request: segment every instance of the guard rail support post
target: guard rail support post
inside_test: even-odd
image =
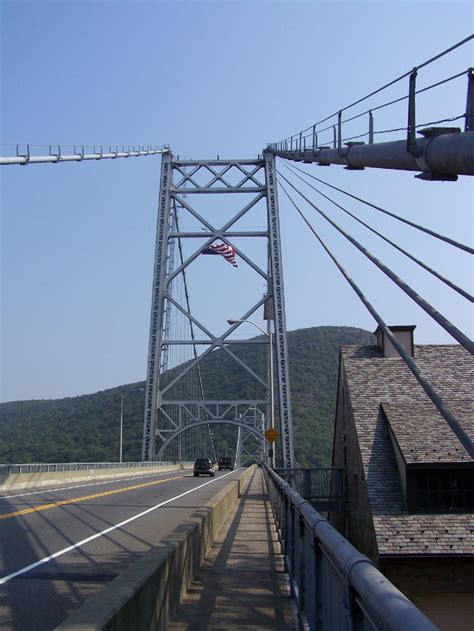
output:
[[[317,148],[317,140],[316,125],[313,125],[312,132],[312,151],[314,157],[315,153],[315,152]]]
[[[299,609],[302,609],[301,604],[301,560],[302,562],[301,553],[301,524],[299,506],[298,504],[293,504],[293,567],[292,571],[293,579],[293,586],[296,598],[299,604]]]
[[[342,147],[342,111],[338,111],[338,139],[337,144],[339,151]]]
[[[293,569],[294,571],[293,562],[294,555],[293,536],[293,505],[288,496],[287,495],[288,509],[286,523],[287,523],[286,544],[284,553],[288,560],[288,571],[291,577],[293,575]]]
[[[302,522],[304,530],[304,608],[306,617],[309,624],[310,628],[315,628],[316,612],[316,598],[313,597],[316,592],[316,569],[312,534],[312,530],[307,527],[303,518]]]
[[[474,131],[474,68],[470,68],[467,73],[468,78],[467,95],[466,103],[465,124],[465,131]]]
[[[409,77],[408,115],[407,128],[407,150],[412,156],[417,157],[419,153],[416,140],[416,84],[417,70],[415,67]]]
[[[305,499],[303,502],[299,504],[297,511],[297,527],[296,531],[297,539],[297,571],[295,574],[297,580],[299,605],[302,612],[306,612],[306,565],[307,561],[305,541],[305,524],[300,511],[302,505],[307,503]]]
[[[306,500],[310,501],[311,495],[311,469],[305,469],[307,470],[303,470],[303,496]]]

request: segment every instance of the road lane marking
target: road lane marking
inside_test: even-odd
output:
[[[12,495],[0,495],[0,501],[5,500],[32,495],[39,494],[51,493],[64,490],[70,490],[78,488],[85,488],[91,486],[96,486],[110,484],[119,482],[165,475],[170,473],[173,471],[166,471],[168,472],[155,473],[142,475],[131,477],[123,476],[125,477],[117,477],[111,480],[97,482],[93,482],[86,484],[77,485],[55,488],[45,488],[30,492]],[[193,468],[185,469],[182,471],[189,471]],[[185,477],[185,473],[180,477]]]
[[[212,483],[219,481],[233,473],[233,471],[223,475],[216,479],[215,478],[201,485],[158,504],[140,513],[117,524],[78,542],[40,560],[4,577],[0,578],[0,586],[18,576],[24,574],[33,569],[65,554],[75,549],[79,548],[92,541],[132,522],[141,517],[146,515],[163,506],[168,504],[173,501],[179,499]]]
[[[140,484],[102,492],[84,496],[62,500],[55,501],[35,507],[31,507],[4,514],[0,514],[0,520],[21,516],[62,506],[90,500],[115,494],[134,490],[164,483],[182,478],[182,476],[176,476],[161,480],[157,480]]]

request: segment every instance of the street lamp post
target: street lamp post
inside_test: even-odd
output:
[[[269,338],[269,362],[270,384],[270,428],[274,430],[274,380],[273,357],[273,338],[271,330],[266,331],[266,330],[256,323],[250,320],[228,319],[227,321],[230,325],[243,323],[247,323],[251,324],[258,329]],[[271,454],[271,467],[275,469],[275,453],[274,446],[272,443]]]
[[[135,388],[130,390],[121,396],[121,400],[120,423],[120,435],[119,458],[119,462],[122,463],[123,459],[123,416],[124,398],[130,394],[137,391],[144,391],[144,388]]]

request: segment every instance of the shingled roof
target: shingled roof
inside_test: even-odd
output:
[[[407,514],[402,486],[389,431],[390,426],[406,464],[453,463],[465,463],[474,462],[401,359],[383,357],[378,346],[341,346],[341,354],[368,490],[378,547],[380,555],[417,554],[474,554],[474,514]],[[474,407],[473,403],[474,361],[472,356],[459,345],[415,346],[415,360],[423,375],[429,380],[468,435],[474,440]]]

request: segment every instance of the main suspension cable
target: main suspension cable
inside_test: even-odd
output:
[[[322,196],[355,220],[389,244],[437,278],[471,302],[474,302],[474,296],[458,286],[454,283],[437,272],[422,261],[411,254],[387,237],[385,236],[348,210],[339,204],[333,199],[325,194],[297,173],[293,172],[293,174]],[[289,166],[285,164],[288,169],[292,171]]]
[[[349,275],[318,234],[292,198],[282,183],[280,182],[281,187],[299,214],[335,264],[367,309],[377,322],[384,333],[396,350],[425,392],[433,403],[470,456],[474,458],[474,445],[472,441],[458,421],[435,390],[432,385],[421,373],[418,367],[412,358],[405,350],[401,344],[392,333],[387,325],[354,281]]]
[[[474,249],[471,247],[456,241],[455,240],[440,234],[432,230],[409,220],[368,201],[336,186],[328,183],[296,166],[292,165],[293,168],[305,174],[309,177],[360,202],[408,225],[416,229],[426,233],[455,247],[474,255]]]
[[[474,343],[454,325],[406,283],[401,279],[389,268],[332,220],[319,208],[291,183],[284,175],[277,171],[278,174],[302,197],[341,234],[369,259],[394,282],[443,328],[466,349],[472,354],[474,354]]]

